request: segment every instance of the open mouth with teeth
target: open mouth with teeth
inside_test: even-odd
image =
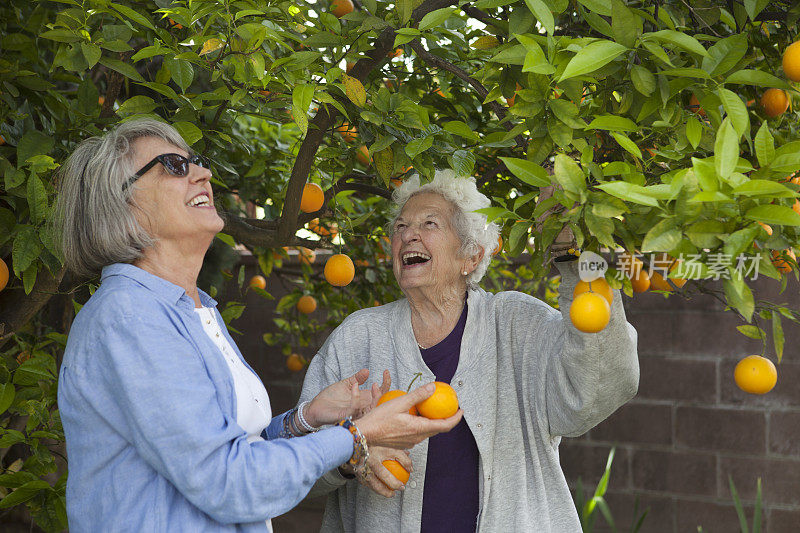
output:
[[[209,196],[203,193],[196,196],[186,204],[189,207],[212,207]]]
[[[407,252],[402,254],[402,264],[405,266],[410,266],[427,263],[431,260],[431,256],[425,253],[421,252]]]

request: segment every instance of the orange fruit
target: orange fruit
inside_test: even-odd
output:
[[[301,264],[305,264],[309,265],[314,263],[316,255],[314,251],[308,248],[304,247],[297,248],[299,253],[298,256],[298,260]]]
[[[103,96],[99,96],[98,98],[98,102],[100,106],[103,106],[105,102],[105,97]]]
[[[390,181],[392,185],[396,188],[401,186],[403,184],[403,180],[399,178],[392,178]]]
[[[394,58],[395,58],[399,57],[403,55],[403,49],[401,48],[397,48],[392,52],[387,53],[387,57]]]
[[[392,475],[404,484],[407,483],[410,477],[410,473],[396,460],[383,460],[382,464]]]
[[[417,404],[416,407],[420,415],[430,419],[443,419],[454,415],[458,410],[458,399],[455,390],[447,383],[436,381],[434,393],[428,398]]]
[[[650,276],[644,268],[643,262],[637,257],[626,252],[621,255],[620,267],[622,271],[631,281],[633,291],[637,293],[646,292],[650,287],[651,283]]]
[[[351,142],[355,140],[357,136],[357,130],[355,126],[350,126],[348,122],[343,122],[343,124],[335,129],[336,132],[339,133],[346,142]]]
[[[258,288],[264,290],[266,289],[266,279],[261,275],[256,275],[251,278],[249,282],[249,286],[253,288]]]
[[[369,266],[369,262],[367,260],[363,259],[358,259],[354,261],[355,266],[362,267],[367,267]]]
[[[170,18],[168,18],[169,25],[171,28],[180,29],[178,30],[183,29],[183,25],[179,23]]]
[[[670,292],[674,291],[674,289],[667,281],[660,272],[654,270],[649,273],[650,279],[650,289],[654,290]]]
[[[641,268],[630,277],[632,287],[633,291],[637,293],[646,292],[650,288],[651,282],[650,277],[647,271]]]
[[[666,253],[659,253],[654,258],[654,265],[653,265],[655,271],[650,271],[651,285],[655,290],[654,284],[654,276],[658,275],[665,285],[670,286],[664,279],[663,275],[658,272],[659,269],[663,272],[664,267],[668,264],[668,270],[671,272],[677,268],[681,261],[673,258]],[[680,278],[674,278],[670,276],[669,279],[676,287],[681,288],[686,284],[687,280]],[[668,289],[655,289],[657,290],[666,290]]]
[[[800,214],[800,200],[796,199],[792,207],[792,208],[796,213]]]
[[[570,307],[570,318],[576,329],[585,333],[595,333],[604,329],[610,320],[610,306],[608,300],[597,293],[593,292],[584,292],[575,297]]]
[[[324,193],[321,187],[314,183],[307,183],[304,187],[301,199],[300,208],[302,212],[309,213],[315,212],[321,209],[324,203]]]
[[[406,392],[398,389],[399,390],[391,390],[382,395],[378,401],[376,406],[398,397],[402,396],[406,394]],[[409,414],[416,416],[419,415],[416,406],[412,406],[409,410]],[[375,303],[379,305],[378,301]]]
[[[613,292],[607,281],[603,278],[598,278],[598,279],[588,282],[582,280],[578,282],[573,292],[573,298],[585,292],[593,292],[601,295],[611,304],[613,300]]]
[[[334,254],[327,261],[324,268],[324,277],[331,285],[339,287],[346,286],[353,280],[355,273],[354,265],[350,257],[344,254]]]
[[[773,233],[772,227],[768,225],[761,222],[757,222],[764,230],[767,234],[767,235],[771,236]],[[800,203],[796,199],[796,204],[800,205]]]
[[[385,87],[391,91],[394,91],[399,84],[399,81],[396,85],[396,80],[390,79],[385,79],[384,82]]]
[[[792,249],[787,249],[782,251],[773,250],[771,253],[772,258],[772,262],[778,270],[783,273],[792,273],[793,264],[785,259],[788,257],[796,262],[796,256]]]
[[[317,307],[317,302],[315,298],[309,295],[301,296],[296,305],[297,310],[304,314],[309,314],[315,311]]]
[[[300,355],[296,353],[292,353],[286,360],[286,365],[289,370],[293,372],[297,372],[302,370],[305,365],[305,361]]]
[[[776,368],[772,361],[760,355],[751,355],[744,358],[737,363],[734,372],[734,379],[738,387],[745,392],[752,394],[764,394],[773,389],[777,381],[777,373]]]
[[[350,0],[332,0],[331,5],[331,12],[338,18],[350,13],[354,10],[354,3]]]
[[[371,158],[368,150],[366,146],[362,145],[358,150],[356,156],[356,160],[360,163],[365,166],[369,166],[371,162]]]
[[[782,66],[786,77],[793,81],[797,82],[800,81],[800,40],[790,45],[784,52],[782,60]]]
[[[503,247],[503,241],[502,236],[498,236],[498,245],[496,249],[492,252],[492,255],[496,255],[502,251]]]
[[[774,118],[779,116],[787,110],[789,106],[789,97],[784,90],[775,88],[770,88],[765,91],[761,98],[760,103],[766,116],[770,118]]]
[[[270,96],[271,92],[269,90],[263,89],[258,91],[261,95],[266,97]]]
[[[692,94],[690,98],[688,107],[690,112],[695,113],[703,117],[707,116],[706,112],[700,105],[699,100],[696,95]]]
[[[3,136],[1,134],[0,137],[0,146],[7,144]]]
[[[6,286],[9,280],[10,273],[7,265],[4,260],[0,257],[0,291],[2,291]]]

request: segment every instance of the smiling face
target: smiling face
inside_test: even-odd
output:
[[[137,220],[148,233],[162,244],[171,243],[182,247],[203,246],[207,248],[213,238],[222,228],[224,224],[214,207],[213,194],[210,183],[211,171],[193,164],[189,165],[189,175],[181,177],[170,175],[163,165],[158,163],[135,182],[134,200],[139,209],[135,210]],[[158,137],[142,137],[132,142],[132,148],[135,154],[135,169],[141,168],[158,155],[169,153],[175,153],[185,156],[190,154]]]
[[[400,287],[407,295],[409,291],[419,290],[431,294],[448,294],[465,288],[465,278],[461,273],[466,269],[469,273],[474,267],[469,259],[461,256],[460,251],[462,244],[452,223],[454,207],[438,193],[424,192],[412,196],[405,204],[395,224],[392,239],[393,270]]]

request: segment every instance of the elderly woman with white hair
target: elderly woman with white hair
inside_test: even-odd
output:
[[[205,253],[224,223],[215,209],[208,162],[192,152],[175,129],[156,120],[133,120],[80,144],[63,166],[58,204],[59,238],[67,266],[80,275],[101,275],[101,284],[80,311],[71,328],[59,376],[58,401],[65,434],[69,469],[66,496],[70,531],[204,531],[271,532],[270,519],[296,506],[323,473],[347,461],[356,471],[364,467],[370,445],[404,448],[456,425],[461,417],[460,412],[447,420],[429,421],[407,414],[413,403],[431,396],[432,384],[351,420],[376,399],[370,390],[359,390],[369,373],[363,368],[325,387],[297,408],[273,417],[267,390],[235,345],[216,307],[216,302],[195,285]]]
[[[498,227],[474,211],[491,204],[477,189],[474,180],[457,178],[450,170],[437,172],[430,183],[422,184],[415,175],[393,193],[398,212],[391,226],[393,271],[405,298],[389,304],[353,313],[334,331],[309,366],[300,400],[306,400],[359,367],[370,368],[373,378],[387,368],[390,380],[403,389],[421,372],[423,379],[449,382],[455,389],[465,417],[454,429],[413,447],[408,454],[373,447],[367,474],[353,477],[346,467],[326,472],[312,493],[330,492],[324,516],[323,531],[406,531],[439,532],[496,531],[577,532],[582,528],[558,460],[560,437],[582,435],[635,395],[639,378],[635,330],[626,321],[618,290],[611,306],[611,321],[601,333],[581,333],[571,323],[568,312],[578,278],[575,258],[568,255],[554,260],[561,274],[559,311],[527,294],[509,291],[492,294],[477,287],[498,244]],[[381,464],[384,459],[395,459],[413,473],[404,486]],[[389,380],[385,375],[381,390],[389,390]]]

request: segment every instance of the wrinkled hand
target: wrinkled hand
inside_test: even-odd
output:
[[[374,392],[368,389],[362,390],[358,387],[364,384],[369,376],[369,370],[363,369],[352,376],[331,385],[322,390],[309,404],[305,410],[305,417],[312,426],[317,427],[327,424],[332,424],[350,416],[356,417],[372,405]],[[372,387],[377,389],[377,383]]]
[[[387,498],[393,497],[396,490],[405,490],[405,485],[383,466],[382,461],[387,460],[396,459],[407,471],[412,472],[413,470],[412,462],[408,452],[404,450],[399,450],[377,446],[374,446],[369,448],[369,457],[367,463],[369,467],[369,473],[364,476],[358,476],[359,482],[377,493]]]
[[[429,383],[372,409],[361,418],[356,421],[358,427],[367,440],[370,446],[381,446],[399,449],[408,449],[431,436],[451,430],[463,417],[463,410],[459,409],[454,415],[448,418],[435,420],[409,414],[408,409],[431,396],[435,390],[434,383]]]

